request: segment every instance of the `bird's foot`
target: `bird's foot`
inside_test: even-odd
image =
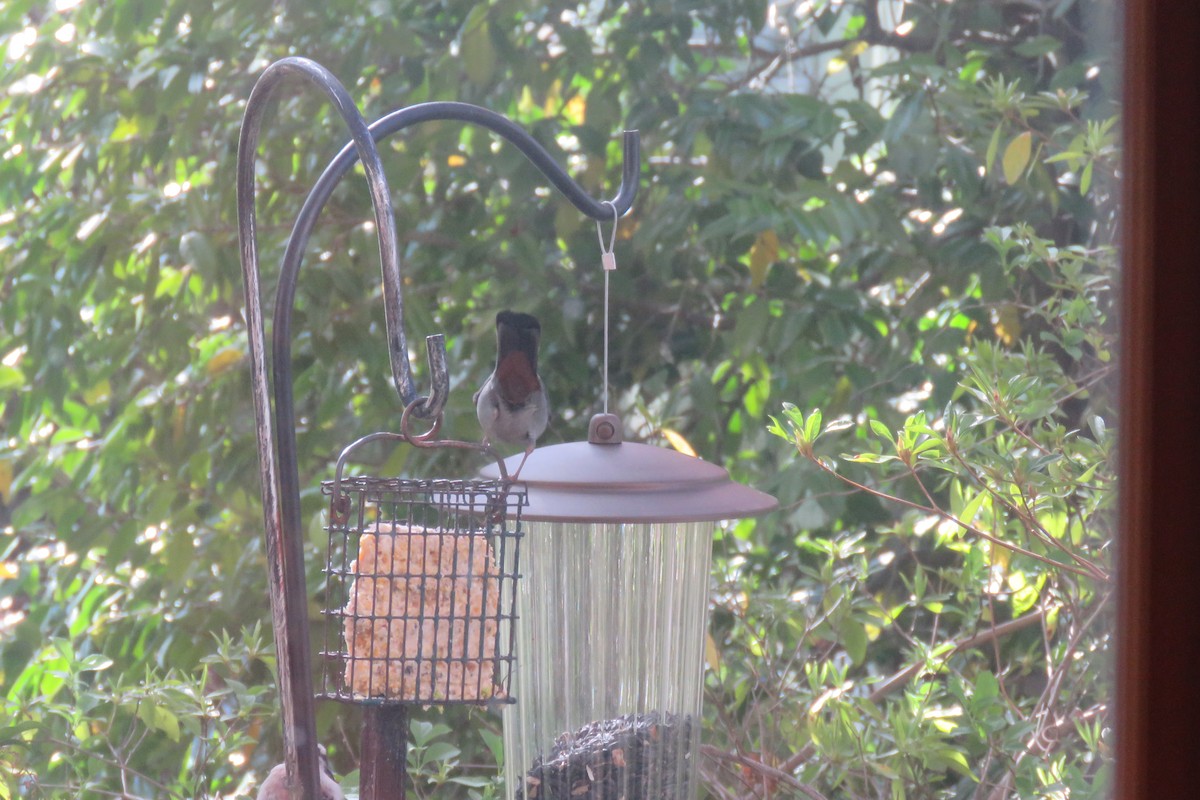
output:
[[[519,476],[528,458],[535,448],[530,446],[525,449],[524,455],[517,469],[511,477],[510,480],[516,482],[519,478]]]

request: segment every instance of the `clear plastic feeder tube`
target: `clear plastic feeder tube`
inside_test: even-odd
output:
[[[713,522],[632,523],[527,522],[523,579],[518,582],[514,691],[519,703],[505,709],[505,739],[508,800],[688,800],[695,795]]]

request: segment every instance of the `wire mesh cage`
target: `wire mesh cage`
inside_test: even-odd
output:
[[[321,686],[323,698],[363,704],[457,704],[512,703],[515,603],[524,492],[520,487],[500,481],[413,480],[351,477],[322,483],[322,492],[330,497],[324,614],[327,618]]]

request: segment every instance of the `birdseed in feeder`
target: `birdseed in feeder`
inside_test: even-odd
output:
[[[628,714],[615,718],[588,723],[576,731],[558,736],[548,757],[536,760],[526,776],[524,798],[518,790],[518,800],[679,800],[690,797],[690,760],[692,756],[692,722],[690,716],[656,712]]]
[[[348,659],[343,677],[355,695],[414,701],[487,700],[497,696],[494,679],[500,587],[499,573],[487,537],[470,532],[457,533],[407,524],[381,522],[366,527],[359,540],[358,558],[350,564],[355,580],[343,612]]]

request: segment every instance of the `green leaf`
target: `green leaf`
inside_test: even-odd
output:
[[[987,702],[993,700],[999,696],[999,682],[993,673],[988,670],[983,670],[975,677],[973,694],[975,699],[981,702]]]
[[[804,430],[805,418],[802,411],[794,404],[785,402],[783,405],[783,409],[791,424],[800,430]]]
[[[1045,158],[1044,163],[1056,163],[1062,161],[1067,161],[1070,165],[1081,160],[1086,156],[1082,151],[1073,151],[1067,150]]]
[[[78,666],[78,671],[82,672],[89,671],[102,671],[107,669],[114,664],[112,659],[102,654],[91,654],[82,659]]]
[[[1041,35],[1017,45],[1013,50],[1018,54],[1027,57],[1039,57],[1047,55],[1056,51],[1062,46],[1062,42],[1055,37],[1047,35]]]
[[[1014,184],[1021,178],[1030,160],[1032,152],[1032,132],[1024,131],[1013,138],[1005,149],[1002,159],[1003,174],[1007,183]]]
[[[917,443],[911,450],[912,456],[917,456],[932,450],[937,450],[943,446],[943,442],[937,438],[929,438]]]
[[[168,709],[148,698],[143,698],[138,702],[137,717],[148,727],[166,734],[173,741],[179,741],[180,733],[180,726],[177,716]]]
[[[864,625],[847,617],[839,626],[839,636],[840,640],[855,665],[861,664],[866,658],[867,648],[869,639]]]
[[[898,456],[871,453],[853,454],[848,454],[842,453],[841,458],[845,460],[856,463],[884,463],[898,460]]]
[[[21,388],[26,385],[26,380],[24,374],[20,369],[6,365],[0,365],[0,389],[7,390]]]
[[[966,525],[973,525],[974,520],[984,502],[989,496],[988,492],[981,490],[966,504],[959,516],[959,520]]]
[[[885,439],[895,445],[895,439],[892,431],[881,421],[877,419],[871,419],[869,424],[872,430],[877,435]]]
[[[479,3],[471,11],[464,26],[461,41],[461,54],[468,79],[477,86],[486,85],[493,77],[496,69],[497,57],[491,38],[490,26],[487,17],[489,6],[485,3]]]
[[[156,728],[164,733],[174,742],[180,741],[180,727],[178,717],[171,711],[161,706],[155,707],[154,722]]]
[[[947,764],[950,768],[964,776],[973,780],[978,780],[972,772],[964,754],[957,750],[948,747],[943,749],[938,750],[934,758]]]
[[[1032,609],[1037,603],[1040,597],[1040,594],[1034,585],[1026,585],[1013,592],[1012,597],[1013,614],[1019,616],[1024,614]]]
[[[214,275],[217,270],[218,260],[217,255],[209,239],[205,234],[195,231],[189,231],[180,238],[180,254],[201,274],[207,276]]]
[[[18,723],[14,725],[0,728],[0,746],[8,747],[13,746],[19,746],[25,743],[27,738],[24,734],[30,732],[37,731],[40,727],[39,723],[32,721],[27,721]]]
[[[813,409],[805,423],[804,432],[805,439],[809,442],[813,442],[817,439],[821,432],[822,414],[821,409]]]
[[[985,171],[990,172],[998,151],[999,145],[1003,130],[1003,125],[998,125],[993,132],[988,145],[985,156],[984,165]]]
[[[825,427],[824,432],[831,433],[853,428],[855,424],[854,420],[848,416],[844,416],[829,422]]]
[[[504,752],[503,737],[485,728],[479,730],[480,735],[498,766],[503,767],[504,761]]]
[[[426,762],[442,762],[457,758],[461,753],[460,748],[448,742],[439,741],[431,743],[426,750],[424,754]]]

